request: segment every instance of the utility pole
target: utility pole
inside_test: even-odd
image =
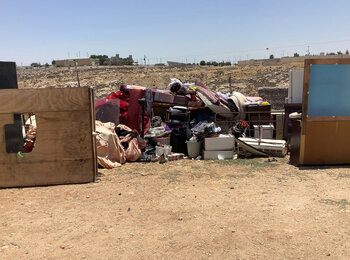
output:
[[[308,46],[307,55],[310,56],[310,46]]]
[[[80,87],[80,81],[77,67],[77,62],[78,61],[74,60],[74,63],[77,77],[78,87]]]
[[[143,58],[144,62],[145,67],[146,65],[146,55],[144,55],[144,60]]]
[[[229,79],[229,85],[230,93],[234,92],[232,90],[232,78],[230,74]]]

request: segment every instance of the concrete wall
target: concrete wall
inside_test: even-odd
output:
[[[58,60],[54,61],[57,63],[55,65],[58,67],[70,67],[75,66],[75,62],[77,62],[77,66],[90,66],[94,65],[92,60],[89,58],[83,58],[79,59],[72,59]]]
[[[280,64],[292,63],[297,62],[304,62],[305,59],[311,57],[309,56],[302,56],[298,57],[285,57],[280,59]],[[321,57],[326,57],[324,56],[318,56]]]

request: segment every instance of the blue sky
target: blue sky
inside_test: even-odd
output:
[[[147,1],[135,0],[114,1],[100,0],[59,0],[0,0],[0,60],[16,61],[18,65],[27,65],[33,62],[49,63],[54,59],[74,58],[78,56],[83,57],[93,54],[119,55],[124,56],[131,54],[138,60],[146,55],[151,63],[168,60],[179,61],[198,62],[202,59],[209,60],[236,60],[249,58],[263,58],[272,53],[277,57],[284,55],[291,55],[295,52],[305,54],[309,44],[311,53],[327,52],[350,49],[350,37],[349,33],[350,21],[350,0],[295,0],[291,1],[275,0],[215,0],[185,0],[151,0]],[[267,54],[266,47],[270,48]]]

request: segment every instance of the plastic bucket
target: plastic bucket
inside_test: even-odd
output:
[[[191,158],[195,158],[199,156],[201,151],[201,142],[191,142],[187,141],[186,143],[187,143],[188,156]]]

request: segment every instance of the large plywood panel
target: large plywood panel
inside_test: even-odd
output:
[[[14,91],[0,90],[0,187],[26,186],[73,183],[80,183],[94,181],[97,170],[95,140],[92,134],[95,130],[93,107],[93,93],[91,89],[87,88],[77,88],[71,89],[60,89],[18,90]],[[13,113],[27,113],[29,112],[35,113],[37,124],[37,136],[36,145],[33,152],[24,154],[23,158],[6,152],[5,145],[4,124],[13,124]],[[10,112],[11,110],[2,106],[1,102],[7,103],[6,98],[12,99],[13,104],[9,105],[15,111]],[[17,98],[18,94],[22,98]],[[25,98],[25,104],[22,104]]]
[[[349,136],[350,128],[350,59],[305,59],[304,71],[303,106],[300,151],[300,164],[316,165],[327,164],[350,164],[350,140]]]

